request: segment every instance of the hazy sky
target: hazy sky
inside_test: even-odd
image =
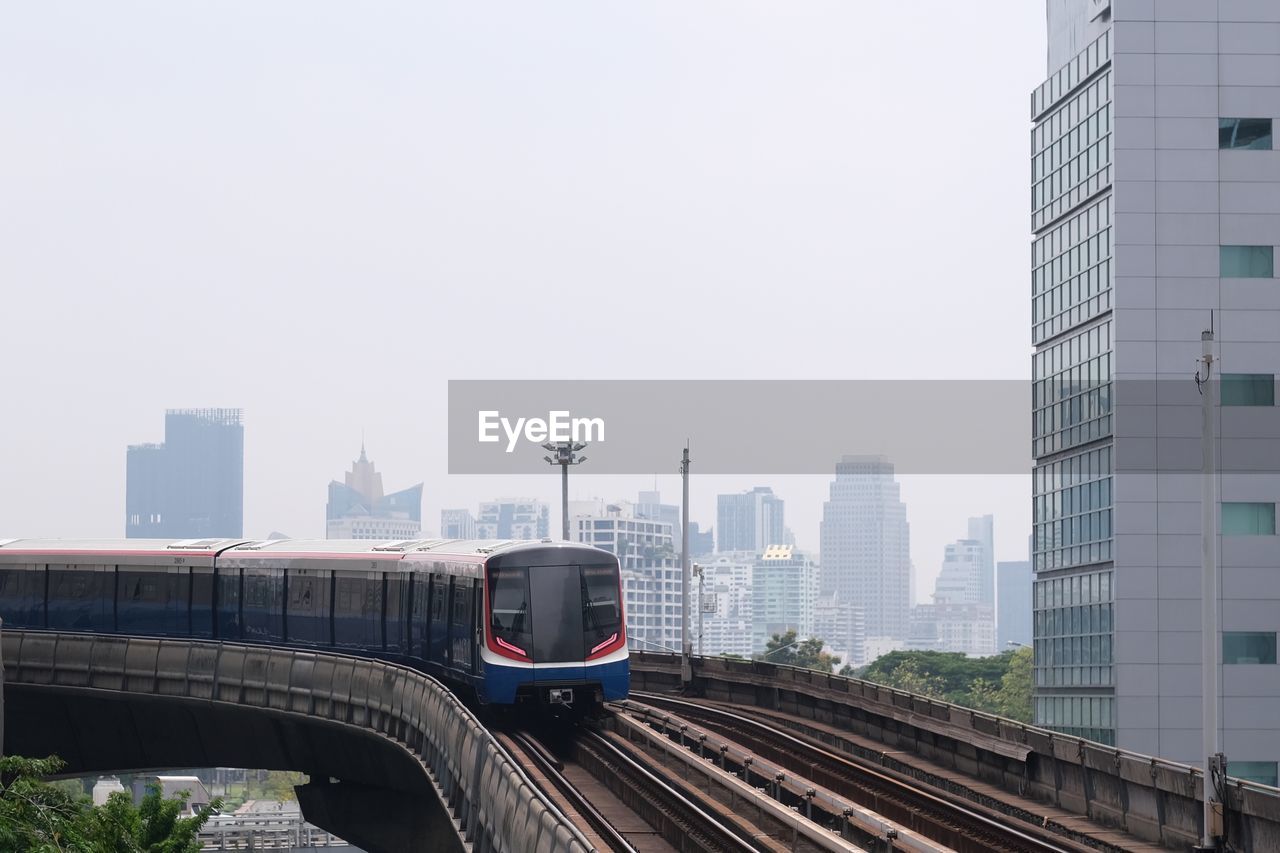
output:
[[[530,494],[558,502],[558,478],[448,478],[443,404],[448,378],[1020,378],[1029,376],[1029,92],[1044,75],[1044,6],[1031,0],[858,2],[606,2],[220,3],[31,3],[10,5],[0,30],[0,395],[0,447],[4,449],[0,536],[123,536],[125,446],[161,439],[165,407],[242,406],[246,420],[245,535],[322,536],[326,487],[358,453],[362,429],[389,490],[425,481],[424,524],[434,533],[442,506],[468,506],[493,495]],[[1023,556],[1031,512],[1026,478],[903,478],[921,594],[930,590],[945,542],[963,535],[966,515],[995,512],[1000,559]],[[801,544],[815,547],[827,478],[773,479]],[[573,496],[630,497],[653,479],[589,477],[589,462],[573,485]],[[712,525],[716,492],[757,484],[747,477],[693,480],[693,518]],[[678,447],[658,484],[676,500]]]

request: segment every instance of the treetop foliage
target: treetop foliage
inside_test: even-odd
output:
[[[866,680],[1025,722],[1031,722],[1032,649],[1024,647],[989,657],[969,658],[962,654],[931,651],[894,651],[880,657],[867,666],[858,676]]]
[[[174,799],[163,799],[159,786],[151,784],[141,804],[135,807],[129,793],[113,792],[103,806],[95,807],[89,797],[74,795],[64,786],[47,783],[44,778],[62,771],[66,763],[57,757],[37,758],[6,756],[0,759],[0,850],[43,853],[199,853],[201,846],[197,836],[202,826],[222,805],[217,799],[188,818],[182,816],[189,793],[184,792]]]

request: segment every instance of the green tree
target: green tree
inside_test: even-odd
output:
[[[1001,710],[1002,699],[999,684],[992,682],[980,677],[973,682],[969,689],[960,699],[957,704],[994,714],[999,714]]]
[[[181,816],[190,793],[184,792],[175,799],[164,799],[158,786],[152,785],[137,808],[125,792],[112,793],[105,805],[95,808],[88,797],[74,794],[67,786],[44,781],[44,777],[60,772],[66,764],[55,756],[42,759],[8,756],[0,759],[0,850],[18,850],[33,853],[61,853],[66,850],[88,853],[199,853],[198,831],[221,806],[220,799],[202,808],[192,817]]]
[[[867,680],[1024,722],[1031,722],[1032,649],[1024,647],[988,657],[968,658],[962,654],[931,651],[895,651],[880,657],[867,666],[860,676]]]
[[[295,786],[307,783],[307,777],[304,773],[285,771],[269,771],[261,789],[261,799],[281,801],[291,801],[296,799]]]
[[[917,659],[906,659],[890,669],[883,677],[874,677],[874,673],[867,679],[909,692],[938,699],[946,698],[945,690],[946,684],[944,678],[931,670]]]
[[[57,757],[37,759],[14,756],[0,757],[0,849],[41,853],[84,849],[85,839],[81,834],[80,822],[85,808],[83,799],[72,796],[65,787],[52,785],[43,781],[43,777],[58,773],[66,764]]]
[[[1033,652],[1032,647],[1022,646],[1008,654],[1008,667],[1001,679],[999,698],[998,713],[1008,718],[1028,723],[1032,722]]]
[[[767,643],[765,651],[759,658],[774,663],[812,669],[830,673],[840,664],[840,658],[823,651],[824,641],[819,638],[808,638],[804,640],[798,640],[796,631],[790,630],[782,634],[774,634]]]

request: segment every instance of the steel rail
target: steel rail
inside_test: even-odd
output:
[[[852,758],[815,744],[784,730],[745,716],[697,702],[644,692],[632,692],[632,696],[644,701],[619,703],[622,707],[637,705],[642,708],[648,703],[656,710],[658,705],[681,710],[688,716],[738,727],[745,734],[779,742],[789,749],[793,758],[808,760],[808,764],[792,768],[794,773],[816,768],[814,763],[822,763],[844,774],[848,782],[868,789],[876,788],[931,822],[943,833],[949,828],[939,820],[948,821],[952,831],[958,830],[979,842],[997,841],[1012,850],[1040,853],[1074,853],[1081,848],[1077,846],[1064,846],[1008,826],[991,817],[931,792],[916,787]]]
[[[579,743],[619,766],[624,775],[641,782],[662,801],[660,806],[679,820],[705,836],[713,849],[739,853],[758,853],[759,848],[740,836],[737,829],[704,809],[689,796],[653,772],[618,746],[596,732],[584,731],[579,735]]]
[[[616,853],[636,853],[636,849],[563,773],[563,763],[558,760],[539,742],[526,733],[516,732],[507,735],[525,755],[529,757],[552,784],[586,820],[591,827],[610,847]]]

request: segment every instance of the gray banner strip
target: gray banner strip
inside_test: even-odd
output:
[[[884,456],[903,474],[1027,474],[1034,458],[1058,458],[1112,443],[1108,467],[1115,473],[1195,472],[1200,468],[1201,395],[1189,376],[1155,380],[1122,380],[1090,385],[1058,381],[848,380],[624,380],[456,380],[449,383],[449,473],[454,474],[534,474],[547,472],[543,442],[569,440],[586,443],[584,473],[642,475],[676,472],[681,449],[688,440],[698,474],[830,474],[843,456]],[[1207,390],[1225,403],[1216,411],[1220,471],[1280,473],[1280,407],[1251,384],[1245,397],[1237,385],[1213,383]]]
[[[844,455],[883,455],[892,460],[898,473],[1027,473],[1031,467],[1031,384],[1017,381],[738,381],[460,380],[449,382],[449,473],[454,474],[528,474],[548,472],[542,441],[572,439],[586,442],[584,473],[611,474],[676,473],[682,446],[689,441],[696,472],[707,474],[829,474]]]

